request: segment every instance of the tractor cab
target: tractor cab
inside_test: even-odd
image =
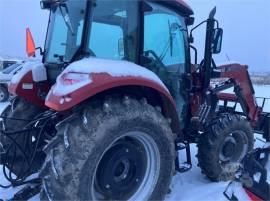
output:
[[[78,1],[68,0],[67,1],[43,0],[41,3],[41,8],[50,10],[50,16],[43,58],[43,62],[46,68],[48,79],[53,83],[65,67],[74,62],[86,58],[93,58],[120,61],[128,61],[149,69],[159,77],[169,90],[175,100],[180,120],[184,119],[183,110],[187,102],[188,95],[186,90],[181,90],[187,88],[186,82],[183,78],[185,74],[190,73],[190,58],[187,26],[194,22],[190,16],[194,13],[183,1],[125,1],[121,0],[113,1],[102,0],[92,1],[82,0]]]
[[[156,1],[148,0],[124,1],[119,0],[115,1],[99,0],[92,1],[86,0],[75,1],[71,0],[41,0],[41,8],[50,10],[50,19],[48,25],[47,35],[43,55],[43,62],[46,68],[48,80],[53,84],[65,67],[74,62],[86,58],[94,58],[121,61],[128,61],[144,67],[152,71],[159,77],[169,90],[179,104],[180,109],[183,107],[187,94],[183,94],[187,91],[178,89],[188,89],[191,82],[183,78],[191,72],[190,50],[193,37],[188,35],[188,25],[192,25],[194,21],[193,12],[190,7],[180,0],[168,1]],[[207,29],[208,33],[206,40],[205,57],[201,67],[205,74],[205,79],[209,79],[211,72],[211,66],[213,49],[221,48],[221,38],[219,32],[214,32],[215,22],[214,18],[215,11],[207,21],[208,27]],[[34,48],[29,49],[28,55],[33,55]],[[207,86],[209,81],[203,82]]]

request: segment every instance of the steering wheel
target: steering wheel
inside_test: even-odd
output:
[[[156,60],[154,60],[157,64],[159,66],[163,68],[167,68],[166,67],[159,57],[157,55],[153,50],[146,50],[148,51],[144,51],[145,56],[148,57],[149,57],[150,53],[154,58]]]

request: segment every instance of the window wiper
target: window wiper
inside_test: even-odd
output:
[[[73,35],[74,35],[74,31],[70,18],[68,9],[66,5],[64,4],[65,5],[61,5],[59,6],[61,14],[64,20],[66,25],[72,34]],[[65,9],[63,12],[63,8]]]
[[[172,23],[172,25],[168,19],[169,34],[169,38],[163,51],[159,58],[162,62],[164,58],[169,50],[170,50],[170,55],[172,58],[173,54],[174,44],[174,40],[176,35],[176,31],[178,30],[182,32],[187,31],[187,30],[182,27],[182,26],[177,23]]]
[[[168,42],[167,42],[165,47],[162,52],[159,58],[162,62],[164,58],[169,50],[170,50],[170,55],[172,58],[173,52],[173,44],[174,46],[173,41],[175,36],[172,29],[172,26],[169,20],[168,21],[169,37]]]

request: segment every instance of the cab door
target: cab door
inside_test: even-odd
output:
[[[186,34],[186,27],[183,18],[173,11],[156,3],[147,3],[147,11],[145,12],[143,17],[144,21],[143,46],[143,50],[141,60],[141,65],[156,73],[168,88],[175,100],[181,124],[184,125],[185,107],[187,100],[185,93],[184,85],[182,77],[186,72]]]

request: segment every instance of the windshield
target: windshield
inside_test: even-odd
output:
[[[76,52],[79,48],[81,43],[82,38],[82,34],[85,16],[86,10],[86,0],[67,0],[66,3],[51,10],[50,20],[48,30],[48,34],[45,47],[45,62],[50,63],[58,63],[69,62],[73,57]]]
[[[88,0],[66,0],[64,6],[58,6],[51,11],[50,21],[48,30],[48,34],[45,49],[45,63],[55,63],[60,64],[64,62],[69,62],[73,59],[75,54],[81,46],[81,43],[84,42],[83,47],[83,53],[89,56],[107,59],[123,60],[127,60],[135,62],[137,54],[137,40],[138,28],[137,24],[138,14],[137,10],[138,6],[138,1],[109,0],[96,0],[92,7],[87,8],[86,1]],[[90,9],[91,13],[89,19],[85,17],[86,13],[86,9]],[[83,28],[87,24],[87,30]],[[84,30],[86,34],[82,34]],[[86,23],[83,21],[87,19]]]

